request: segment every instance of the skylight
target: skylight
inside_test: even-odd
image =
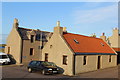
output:
[[[101,43],[102,46],[105,46],[103,45],[105,44]]]
[[[79,42],[75,39],[73,40],[76,42],[74,43],[79,44]]]

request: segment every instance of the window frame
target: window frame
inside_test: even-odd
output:
[[[112,55],[109,55],[109,62],[112,62]]]
[[[34,55],[34,49],[32,48],[30,48],[30,56]]]
[[[87,56],[83,56],[83,65],[87,65]]]
[[[30,42],[33,43],[34,41],[34,35],[31,35]]]
[[[67,65],[68,58],[67,55],[63,55],[63,65]]]

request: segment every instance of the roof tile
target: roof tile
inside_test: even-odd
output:
[[[105,43],[102,39],[98,38],[97,38],[86,36],[75,34],[69,33],[67,33],[63,35],[64,38],[69,45],[73,50],[75,53],[79,53],[77,52],[82,53],[116,53],[106,44],[108,43]],[[77,40],[79,43],[78,44],[73,40]]]

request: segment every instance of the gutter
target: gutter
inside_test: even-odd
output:
[[[118,55],[114,53],[82,53],[76,52],[75,55]]]

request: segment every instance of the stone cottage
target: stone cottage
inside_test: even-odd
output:
[[[103,40],[102,39],[93,37],[76,34],[67,32],[66,27],[62,27],[61,28],[59,20],[57,23],[57,25],[54,29],[53,33],[49,32],[31,29],[22,28],[18,26],[18,21],[16,18],[13,25],[13,28],[9,35],[7,39],[6,53],[13,55],[13,56],[17,62],[17,63],[21,63],[26,64],[31,60],[39,60],[52,62],[56,63],[59,67],[63,68],[65,76],[66,75],[74,75],[80,73],[97,70],[98,69],[102,69],[110,67],[113,67],[117,65],[117,53]]]
[[[104,40],[106,42],[118,53],[117,58],[117,62],[119,65],[120,61],[120,36],[119,29],[118,28],[114,28],[112,32],[113,33],[112,36],[111,36],[107,38],[105,35],[105,33],[101,34],[103,35],[99,37]]]
[[[21,63],[23,64],[27,64],[32,60],[41,60],[42,50],[43,47],[48,40],[46,39],[51,37],[50,36],[52,35],[52,33],[44,31],[38,30],[40,29],[34,30],[36,29],[30,29],[19,27],[19,24],[17,19],[15,19],[14,22],[13,27],[9,35],[8,34],[7,43],[6,41],[7,46],[5,48],[5,53],[10,54],[13,56],[16,61],[16,63],[21,64]]]

